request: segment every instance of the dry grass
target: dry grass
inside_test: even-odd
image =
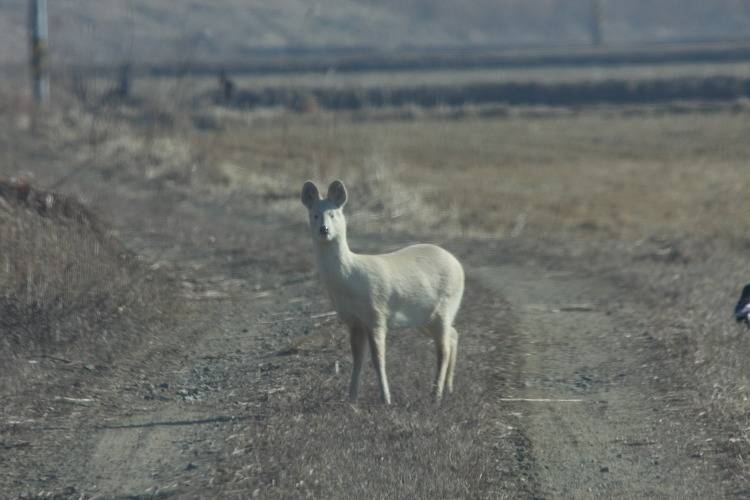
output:
[[[136,132],[134,114],[154,112],[154,108],[140,111],[125,106],[92,108],[92,103],[79,103],[61,92],[57,104],[37,116],[24,96],[9,91],[0,96],[2,130],[0,143],[6,166],[3,174],[25,174],[17,180],[0,179],[0,359],[3,369],[0,391],[32,390],[34,378],[46,375],[35,368],[35,360],[44,355],[84,363],[109,363],[121,349],[134,349],[157,331],[166,317],[165,311],[179,315],[176,289],[167,276],[148,267],[139,256],[124,247],[89,204],[100,194],[86,189],[84,179],[100,175],[115,184],[136,179],[147,186],[190,185],[194,169],[179,141],[174,141],[161,130],[150,124]]]
[[[375,193],[398,205],[401,195],[414,202],[426,198],[430,205],[407,205],[412,220],[416,214],[424,228],[507,236],[524,220],[526,230],[541,233],[586,232],[596,236],[636,239],[655,234],[692,234],[741,240],[746,236],[742,205],[736,202],[750,186],[744,163],[750,152],[750,147],[744,139],[750,128],[750,121],[744,112],[674,114],[655,112],[631,116],[615,110],[530,117],[521,115],[498,119],[471,118],[458,120],[424,118],[417,121],[357,122],[325,113],[313,118],[289,118],[199,135],[193,139],[197,150],[212,148],[212,155],[226,157],[249,172],[278,176],[281,186],[306,177],[327,180],[340,176],[352,184],[369,183],[370,197]],[[241,176],[233,181],[243,183]]]
[[[696,407],[707,409],[701,418],[711,419],[712,430],[730,453],[744,457],[750,452],[746,408],[750,378],[746,360],[750,352],[745,333],[736,328],[729,314],[741,286],[748,280],[746,261],[749,224],[743,200],[750,186],[746,161],[750,154],[750,118],[744,108],[673,113],[660,109],[605,109],[574,112],[520,110],[498,118],[465,117],[459,121],[426,115],[418,120],[358,120],[359,115],[286,116],[219,133],[198,133],[191,141],[199,151],[212,145],[215,155],[226,155],[249,172],[263,172],[270,178],[277,175],[287,193],[285,214],[300,218],[296,187],[307,177],[325,181],[341,176],[359,190],[349,207],[354,242],[357,233],[405,230],[410,234],[521,237],[552,254],[578,257],[584,267],[612,277],[647,304],[649,315],[642,318],[644,329],[665,347],[665,363],[695,386]],[[375,199],[393,208],[403,199],[404,217],[373,209]],[[732,474],[747,474],[739,461]],[[233,179],[237,189],[243,189],[243,176]]]
[[[388,119],[376,114],[292,114],[284,111],[236,113],[216,108],[193,110],[212,117],[213,128],[192,127],[190,120],[167,110],[161,113],[171,118],[155,125],[138,106],[123,106],[94,122],[89,112],[73,108],[55,117],[41,134],[65,125],[62,136],[46,136],[81,165],[114,182],[156,192],[179,192],[189,196],[251,197],[273,222],[300,223],[305,218],[297,196],[304,178],[326,182],[341,176],[352,190],[350,214],[354,242],[357,234],[403,231],[410,237],[521,237],[545,252],[580,257],[583,266],[621,281],[650,308],[642,327],[664,344],[674,367],[696,384],[696,397],[732,436],[737,455],[747,455],[746,388],[750,382],[746,338],[729,319],[729,310],[745,277],[748,224],[742,199],[750,184],[746,161],[750,154],[750,120],[744,106],[705,113],[666,113],[659,109],[619,110],[508,110],[500,117],[480,117],[467,110],[459,121],[439,113],[410,113],[411,119]],[[221,452],[227,467],[216,472],[228,491],[267,492],[281,496],[363,491],[366,472],[357,461],[384,456],[377,480],[407,488],[400,491],[450,497],[487,494],[512,484],[511,471],[483,471],[482,455],[502,433],[503,419],[480,407],[480,419],[453,427],[468,406],[478,406],[501,374],[485,373],[480,383],[439,416],[417,396],[426,392],[426,381],[395,380],[413,405],[396,414],[366,407],[358,414],[348,406],[327,404],[340,396],[343,384],[318,365],[320,358],[303,354],[292,363],[270,363],[258,388],[272,390],[316,372],[315,395],[279,393],[259,402],[259,422],[237,427],[235,440]],[[15,301],[18,319],[5,345],[27,341],[30,326],[44,346],[76,339],[99,342],[123,304],[132,311],[145,307],[141,322],[157,311],[129,287],[140,290],[148,274],[132,259],[122,263],[107,238],[73,220],[46,217],[24,205],[10,204],[0,212],[4,299]],[[413,465],[424,447],[436,451],[434,469],[417,471],[430,482],[416,486]],[[465,363],[499,366],[490,354],[468,344]],[[463,444],[452,458],[440,437],[444,434]],[[323,485],[308,482],[310,467],[324,466]],[[335,466],[343,460],[354,465],[352,477],[340,477]],[[77,311],[76,324],[55,319],[60,310]],[[451,469],[454,458],[481,471]],[[403,454],[386,456],[383,446],[402,447]],[[429,373],[428,360],[412,373]],[[445,483],[435,472],[452,470]],[[336,345],[334,357],[345,356],[346,349]],[[512,453],[506,440],[501,442],[501,453]]]
[[[73,107],[62,118],[72,142],[90,130],[89,162],[117,180],[146,180],[154,186],[179,186],[191,192],[243,192],[266,199],[273,209],[295,217],[297,186],[304,177],[326,182],[341,176],[361,201],[351,211],[369,231],[381,224],[393,228],[412,229],[413,222],[400,220],[405,213],[419,220],[417,229],[465,234],[516,235],[526,231],[639,239],[655,234],[695,234],[743,241],[742,204],[721,201],[739,199],[749,185],[743,162],[750,150],[744,139],[750,127],[745,102],[712,108],[674,106],[572,110],[532,108],[462,109],[451,112],[418,110],[299,114],[281,109],[243,111],[189,102],[196,82],[173,80],[159,83],[161,90],[148,98],[124,105]]]
[[[743,260],[737,250],[747,246],[747,223],[741,201],[750,184],[744,161],[750,154],[750,143],[744,140],[750,130],[750,121],[744,107],[729,107],[709,112],[670,113],[661,108],[583,110],[509,110],[498,118],[473,115],[470,108],[458,119],[446,118],[442,112],[411,114],[412,119],[392,119],[394,115],[317,113],[301,115],[280,110],[239,112],[213,107],[177,112],[171,104],[117,105],[93,113],[74,105],[52,118],[43,131],[63,130],[46,138],[76,153],[78,165],[96,170],[113,182],[135,183],[158,190],[175,189],[196,195],[249,197],[262,205],[265,211],[293,223],[302,220],[298,199],[300,183],[308,177],[325,183],[340,176],[353,191],[349,212],[355,240],[357,234],[402,230],[410,233],[554,239],[585,242],[620,241],[637,249],[638,242],[655,238],[666,249],[677,246],[694,261],[708,252],[694,245],[727,246],[720,255],[712,256],[713,272],[703,268],[694,280],[710,280],[711,272],[729,279]],[[210,115],[216,128],[192,128],[190,115]],[[155,123],[145,118],[158,115],[168,118]],[[87,133],[93,129],[97,134],[94,140]]]
[[[403,354],[392,356],[392,366],[410,365],[408,370],[393,369],[394,396],[407,407],[395,411],[368,404],[376,400],[372,377],[368,379],[367,397],[359,409],[340,402],[342,380],[321,364],[333,358],[342,360],[342,373],[347,372],[348,349],[340,343],[278,359],[269,353],[268,343],[275,347],[288,340],[290,326],[274,329],[253,354],[253,362],[231,367],[226,376],[245,376],[255,368],[260,373],[254,385],[243,384],[242,399],[251,399],[250,412],[260,407],[258,418],[237,424],[231,440],[208,447],[222,458],[210,460],[215,486],[228,495],[250,496],[256,489],[268,496],[330,495],[344,497],[357,492],[367,495],[369,484],[387,485],[383,496],[496,496],[507,490],[524,491],[527,478],[517,471],[529,465],[514,454],[524,439],[495,402],[512,363],[503,350],[482,348],[497,331],[490,327],[498,318],[490,316],[462,347],[467,367],[473,362],[482,366],[470,388],[436,411],[429,398],[434,358],[427,339],[393,340],[393,352],[410,353],[416,340],[427,354],[415,361]],[[372,149],[362,157],[356,152],[340,157],[333,143],[317,151],[318,161],[312,168],[290,150],[275,150],[271,142],[266,150],[237,136],[166,128],[144,138],[128,120],[100,120],[95,143],[75,138],[75,131],[89,131],[88,114],[75,115],[75,109],[62,117],[69,121],[62,153],[78,152],[82,180],[99,175],[140,193],[181,192],[197,197],[249,196],[266,205],[257,215],[271,217],[273,222],[300,220],[299,171],[321,180],[343,175],[359,203],[352,219],[361,230],[390,221],[405,229],[414,224],[406,213],[427,211],[425,202],[401,184],[389,158]],[[7,338],[21,340],[10,349],[18,374],[30,355],[47,354],[64,357],[66,347],[101,361],[117,346],[123,348],[139,344],[139,330],[174,318],[180,310],[165,306],[149,278],[152,273],[128,252],[121,263],[109,247],[117,242],[73,218],[47,218],[23,204],[11,203],[6,223],[15,230],[2,249],[9,268],[22,270],[4,295],[16,303],[27,299],[43,315],[17,315],[18,335],[14,330]],[[270,242],[251,242],[247,252],[269,245],[253,257],[263,259],[272,254],[267,272],[289,280],[278,260],[284,257],[298,267],[300,256],[293,243],[269,237]],[[75,314],[76,323],[63,323],[54,315],[59,311]],[[275,310],[287,312],[291,305],[280,299]],[[235,409],[237,394],[227,395],[229,408]],[[50,318],[51,328],[34,321],[38,318]],[[326,333],[333,337],[332,324],[326,324]],[[117,363],[127,362],[128,356],[119,355]],[[46,200],[44,192],[32,198]],[[283,249],[272,249],[284,241]]]
[[[94,214],[75,199],[54,192],[36,190],[25,181],[0,180],[0,363],[4,367],[0,393],[24,387],[28,391],[33,380],[34,359],[44,355],[66,360],[71,355],[80,363],[106,363],[120,349],[130,349],[158,327],[166,310],[177,311],[174,287],[160,274],[149,270],[137,257],[112,236]]]
[[[493,315],[484,315],[480,325],[459,325],[463,335],[459,390],[445,399],[439,408],[431,401],[430,392],[435,357],[430,338],[408,334],[389,336],[389,375],[396,405],[387,408],[380,404],[373,371],[365,370],[362,396],[356,406],[342,401],[351,366],[348,343],[340,334],[341,326],[334,321],[313,327],[318,335],[329,340],[275,356],[258,354],[251,373],[246,368],[226,369],[249,389],[243,392],[242,406],[247,420],[232,424],[225,442],[215,442],[215,456],[209,461],[214,485],[225,495],[283,498],[310,496],[344,498],[356,495],[368,498],[416,498],[499,497],[510,491],[526,497],[532,488],[527,472],[530,465],[522,450],[527,445],[514,420],[497,401],[511,383],[515,364],[520,361],[512,359],[513,319],[506,304],[499,301]],[[295,337],[313,326],[304,321],[274,329],[266,341],[275,346],[285,345],[284,334]],[[479,289],[469,289],[467,316],[480,312]],[[297,285],[284,291],[292,296],[302,294],[306,285]],[[268,308],[289,314],[290,305],[282,302]]]

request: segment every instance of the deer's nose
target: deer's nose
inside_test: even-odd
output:
[[[321,235],[328,235],[329,233],[329,229],[327,225],[322,225],[319,231]]]

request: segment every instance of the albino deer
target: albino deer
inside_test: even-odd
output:
[[[413,245],[391,253],[376,255],[353,254],[347,243],[346,224],[342,209],[347,200],[347,192],[342,182],[337,180],[330,184],[326,199],[322,199],[314,182],[306,181],[302,189],[301,198],[309,213],[309,223],[320,276],[330,296],[340,319],[349,327],[353,362],[349,396],[352,401],[357,399],[362,365],[368,342],[379,383],[382,401],[389,405],[391,401],[385,366],[386,333],[389,329],[418,328],[433,336],[437,352],[437,370],[434,388],[435,399],[440,400],[446,385],[448,393],[452,392],[458,341],[458,334],[453,325],[462,298],[464,287],[464,274],[462,266],[453,255],[438,246],[426,244]]]

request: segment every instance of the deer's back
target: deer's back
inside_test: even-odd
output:
[[[370,281],[368,287],[375,307],[381,309],[389,318],[389,327],[395,328],[406,327],[418,327],[429,322],[439,313],[454,315],[460,303],[464,285],[464,273],[461,265],[453,255],[438,246],[426,244],[418,244],[385,255],[361,256]]]

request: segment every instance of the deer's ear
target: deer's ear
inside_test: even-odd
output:
[[[312,207],[313,203],[320,200],[319,192],[316,186],[313,182],[308,180],[304,184],[301,193],[301,200],[303,204],[309,209]]]
[[[347,192],[343,182],[339,180],[334,180],[328,188],[327,199],[332,202],[339,208],[343,207],[347,201]]]

